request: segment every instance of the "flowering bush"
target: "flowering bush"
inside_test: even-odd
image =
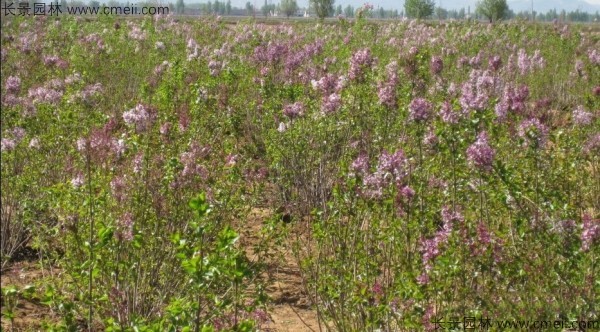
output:
[[[317,26],[293,23],[267,25],[256,22],[229,24],[210,18],[192,21],[161,17],[127,20],[104,17],[89,21],[65,17],[56,20],[18,17],[2,21],[2,251],[2,268],[11,265],[25,245],[34,248],[43,266],[55,266],[60,272],[38,296],[62,319],[47,328],[126,330],[257,330],[269,320],[264,258],[279,247],[292,248],[310,305],[326,330],[433,330],[435,317],[471,317],[597,320],[599,243],[600,107],[597,40],[548,26],[507,23],[486,27],[476,22],[447,22],[434,27],[417,21],[374,24],[366,19]],[[250,225],[250,211],[259,207],[269,212],[264,225]],[[243,240],[246,233],[260,233],[251,244]]]

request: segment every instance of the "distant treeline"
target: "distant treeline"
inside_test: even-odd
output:
[[[185,4],[183,0],[176,0],[176,3],[169,3],[168,5],[173,13],[192,15],[200,15],[207,14],[241,16],[251,16],[255,15],[270,16],[284,16],[280,3],[274,3],[270,0],[266,0],[255,8],[255,2],[247,2],[244,8],[233,7],[230,0],[224,1],[215,0],[202,3]],[[535,21],[545,21],[550,22],[555,20],[573,22],[600,22],[600,15],[598,11],[592,13],[580,11],[551,10],[545,13],[533,11]],[[431,19],[454,19],[458,20],[469,19],[485,19],[469,7],[458,10],[454,9],[448,10],[437,6]],[[405,16],[404,10],[386,9],[382,7],[375,7],[368,15],[373,18],[386,19],[397,19]],[[332,17],[342,16],[350,18],[354,17],[358,7],[336,5],[332,13]],[[506,19],[521,19],[530,20],[532,16],[532,11],[525,11],[515,12],[509,9]],[[123,3],[113,0],[106,2],[101,2],[97,0],[90,0],[89,6],[131,6],[131,3]],[[302,16],[306,14],[316,16],[311,8],[298,8],[294,16]],[[85,6],[84,1],[73,1],[68,4],[72,6]],[[156,2],[138,3],[138,7],[156,5]]]

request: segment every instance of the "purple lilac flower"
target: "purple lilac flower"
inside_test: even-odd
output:
[[[380,199],[383,194],[383,189],[386,184],[386,180],[383,173],[376,172],[372,174],[368,174],[363,177],[363,187],[362,194],[365,198],[370,199]]]
[[[141,29],[138,25],[133,25],[128,35],[130,39],[142,41],[146,39],[146,33],[143,31]]]
[[[159,132],[160,134],[165,136],[168,135],[170,131],[172,126],[170,122],[166,122],[160,125]]]
[[[589,112],[586,112],[584,108],[580,105],[574,110],[572,114],[573,122],[578,125],[588,125],[592,122],[593,116],[593,114]]]
[[[373,294],[377,296],[383,296],[384,292],[383,287],[380,282],[376,281],[375,281],[373,285],[371,291],[372,289]]]
[[[80,99],[85,102],[89,102],[92,97],[97,96],[103,91],[103,88],[101,83],[97,83],[89,85],[88,85],[81,90],[81,91],[77,93],[76,97]]]
[[[134,157],[133,164],[133,172],[137,174],[141,172],[143,164],[144,154],[140,152]]]
[[[212,60],[208,63],[209,72],[210,70],[210,75],[214,77],[218,76],[220,72],[223,69],[223,65],[220,61]]]
[[[482,255],[485,251],[487,249],[488,245],[492,243],[491,235],[487,227],[483,221],[479,221],[477,228],[477,238],[476,242],[472,242],[471,245],[472,254],[478,256]]]
[[[71,180],[71,185],[76,189],[80,188],[84,183],[84,179],[82,175],[80,174],[79,174]]]
[[[395,87],[388,84],[383,83],[379,82],[381,83],[378,83],[378,96],[380,104],[385,106],[389,108],[395,108],[396,104],[396,100]]]
[[[149,113],[146,109],[143,104],[139,104],[134,108],[129,110],[123,113],[123,118],[126,124],[130,126],[134,126],[138,131],[145,131],[149,126],[151,121],[151,117]]]
[[[397,61],[392,61],[385,67],[386,71],[387,80],[387,84],[395,87],[399,83],[398,70],[398,65]]]
[[[196,175],[204,176],[205,171],[202,167],[198,162],[201,159],[203,159],[210,155],[211,149],[209,145],[201,145],[195,142],[190,145],[188,150],[180,155],[180,160],[184,167],[181,173],[182,177]]]
[[[21,85],[21,81],[19,77],[17,76],[9,76],[6,81],[5,84],[5,88],[7,93],[11,94],[15,94],[19,92]]]
[[[537,68],[544,68],[545,64],[545,59],[541,55],[539,50],[535,51],[533,56],[528,56],[524,49],[520,49],[518,52],[518,57],[517,64],[520,71],[521,75],[524,75],[531,72]]]
[[[446,243],[450,234],[452,230],[451,228],[444,228],[437,232],[433,238],[423,240],[422,244],[420,249],[422,253],[422,260],[424,268],[428,272],[433,269],[433,261],[442,253],[441,250],[442,245]]]
[[[112,140],[111,149],[117,158],[121,158],[127,148],[126,143],[125,145],[125,140],[121,138],[122,139],[114,139]]]
[[[472,57],[469,61],[469,65],[473,68],[479,68],[481,65],[483,54],[484,53],[480,51],[476,56]]]
[[[422,273],[422,274],[417,277],[417,283],[421,285],[425,285],[429,283],[430,281],[430,279],[427,273],[425,272]]]
[[[239,157],[237,154],[230,154],[226,156],[225,163],[225,167],[231,167],[235,166]]]
[[[418,122],[427,120],[430,118],[433,107],[430,102],[423,98],[417,98],[413,99],[409,106],[409,118],[414,121]]]
[[[554,222],[552,229],[551,229],[553,232],[563,236],[570,236],[574,232],[576,228],[576,224],[574,220],[570,219],[565,219],[567,220],[561,220]]]
[[[280,122],[278,126],[277,131],[281,133],[285,132],[287,130],[287,126],[284,122]]]
[[[40,147],[40,142],[39,138],[36,137],[31,139],[29,144],[28,147],[34,149],[39,149]]]
[[[481,111],[486,108],[496,86],[497,80],[489,71],[473,70],[470,75],[469,80],[462,85],[460,101],[462,107],[465,112],[472,110]]]
[[[339,92],[343,87],[344,82],[342,77],[337,77],[335,74],[327,74],[317,81],[312,79],[311,83],[312,87],[317,90],[324,95],[328,95]]]
[[[495,111],[496,115],[500,120],[504,120],[508,114],[509,111],[520,114],[524,111],[526,106],[525,102],[529,96],[529,90],[526,85],[522,85],[517,89],[511,86],[506,87],[499,103],[495,107]]]
[[[585,213],[583,217],[583,230],[581,235],[582,247],[581,246],[582,251],[588,251],[594,243],[594,242],[600,238],[600,219],[593,219],[590,214]]]
[[[403,151],[398,149],[395,153],[391,154],[384,150],[379,157],[379,160],[377,168],[377,172],[384,174],[391,174],[395,177],[396,181],[402,180],[406,174],[406,169],[407,160]]]
[[[427,133],[424,137],[423,140],[423,144],[429,147],[435,147],[439,141],[434,129],[430,127]]]
[[[12,134],[17,144],[20,143],[25,136],[26,135],[26,131],[22,128],[20,127],[16,127],[12,129]]]
[[[14,139],[7,138],[3,138],[1,139],[0,148],[2,152],[6,151],[10,151],[14,149],[16,146],[17,145]]]
[[[584,153],[589,154],[596,154],[596,155],[600,154],[600,133],[596,133],[596,134],[591,135],[584,144],[584,148],[583,149]]]
[[[132,214],[128,212],[122,216],[118,220],[117,224],[118,230],[116,233],[117,240],[129,242],[133,240],[133,227],[134,223]]]
[[[321,109],[323,113],[328,114],[336,112],[340,107],[342,103],[341,97],[338,93],[334,93],[330,95],[323,98]]]
[[[53,66],[55,66],[59,68],[64,69],[68,67],[68,63],[57,56],[53,55],[54,56],[44,56],[43,58],[43,62],[46,67]]]
[[[501,68],[502,64],[502,60],[500,56],[494,56],[490,58],[489,58],[488,62],[489,66],[490,69],[496,72]]]
[[[362,80],[365,70],[369,70],[374,64],[375,60],[372,55],[370,49],[366,48],[365,49],[361,49],[354,53],[351,58],[350,63],[349,78],[352,80]]]
[[[435,75],[436,75],[440,74],[443,69],[443,61],[441,57],[437,56],[433,56],[430,64],[431,72]]]
[[[409,200],[413,198],[415,195],[415,191],[409,186],[404,186],[400,191],[401,196]]]
[[[19,105],[23,103],[24,99],[20,97],[18,97],[12,94],[7,94],[4,96],[3,105],[8,106],[14,106]]]
[[[548,138],[548,128],[544,125],[536,118],[532,118],[526,120],[521,123],[518,130],[518,135],[525,140],[524,141],[525,146],[530,146],[534,148],[544,148]]]
[[[483,131],[484,132],[479,133],[477,140],[467,150],[467,159],[471,165],[483,171],[488,172],[492,169],[492,164],[494,159],[495,153],[494,149],[489,145],[487,132]]]
[[[291,119],[297,118],[303,115],[304,113],[304,105],[300,102],[294,102],[296,103],[286,105],[283,110],[283,114]]]
[[[364,152],[363,152],[359,154],[359,155],[352,163],[351,165],[352,175],[357,174],[361,176],[363,176],[367,174],[369,170],[369,160],[368,155]]]
[[[597,52],[599,51],[595,49],[588,51],[588,57],[591,63],[595,65],[600,65],[600,52]]]
[[[184,111],[179,113],[179,120],[178,127],[180,131],[181,132],[185,132],[187,129],[189,125],[191,120],[189,116],[188,112]]]
[[[439,113],[444,123],[453,124],[459,123],[458,122],[460,118],[460,114],[452,109],[452,104],[448,101],[444,101],[441,108]]]
[[[57,104],[61,99],[63,95],[63,92],[52,89],[48,89],[43,87],[39,87],[37,88],[33,88],[28,91],[28,97],[33,100],[33,103],[42,103]]]
[[[110,185],[111,191],[116,200],[120,203],[124,202],[127,192],[127,187],[125,179],[123,176],[116,176],[110,183]]]
[[[520,49],[518,55],[518,66],[520,71],[523,76],[525,74],[530,70],[531,66],[531,61],[526,52],[524,49]]]
[[[398,70],[398,65],[396,61],[393,61],[386,66],[386,79],[382,81],[377,83],[379,103],[389,108],[396,108],[396,89],[399,80],[397,72]]]

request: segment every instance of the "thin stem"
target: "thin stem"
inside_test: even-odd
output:
[[[93,241],[94,231],[94,216],[92,196],[92,181],[91,166],[89,146],[89,141],[88,146],[86,158],[86,163],[88,183],[88,195],[89,215],[90,221],[89,246],[90,250],[89,254],[88,281],[89,311],[88,320],[88,331],[92,331],[93,303],[93,296],[92,292],[93,286],[93,265],[94,253],[93,249],[94,245]]]

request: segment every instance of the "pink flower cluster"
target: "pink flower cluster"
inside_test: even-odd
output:
[[[548,128],[543,124],[536,118],[532,118],[526,120],[521,123],[518,129],[518,134],[524,141],[524,146],[529,146],[536,149],[543,149],[547,141],[548,137]]]
[[[386,67],[386,80],[382,82],[378,82],[378,94],[379,102],[383,105],[389,108],[396,108],[396,88],[398,84],[398,63],[395,61],[391,61]]]
[[[304,114],[304,106],[302,102],[294,102],[296,103],[286,105],[283,110],[283,114],[288,117],[288,118],[293,119],[300,117]]]
[[[409,119],[416,122],[426,121],[430,118],[432,114],[433,106],[430,102],[423,98],[416,98],[411,101],[409,108]]]
[[[482,171],[489,172],[492,168],[493,161],[495,156],[495,152],[493,148],[489,145],[487,132],[483,131],[478,135],[476,142],[471,145],[467,150],[467,159],[470,165]]]
[[[375,64],[376,60],[372,55],[370,48],[365,48],[357,51],[353,54],[350,60],[350,66],[349,73],[348,77],[352,80],[361,81],[364,77],[365,72],[371,69],[374,64]]]
[[[488,105],[490,99],[494,94],[497,83],[497,79],[489,71],[473,70],[470,74],[469,80],[462,85],[460,101],[462,107],[465,112],[472,111],[470,110],[480,111],[484,110]]]
[[[360,192],[363,197],[370,199],[380,199],[383,194],[383,189],[393,181],[399,189],[402,187],[402,181],[407,174],[407,160],[402,149],[391,154],[384,150],[379,157],[377,168],[373,173],[369,173],[369,165],[367,153],[362,153],[355,159],[351,165],[351,176],[360,176],[363,180]]]
[[[524,49],[520,49],[518,53],[518,57],[517,64],[521,75],[525,75],[537,69],[541,69],[545,67],[545,59],[541,55],[539,50],[535,51],[533,56],[529,56]]]
[[[510,85],[505,88],[503,94],[500,101],[496,104],[495,109],[495,113],[499,120],[504,120],[508,114],[509,111],[519,114],[523,112],[526,106],[525,102],[529,96],[529,90],[526,85],[522,85],[517,89]]]
[[[422,253],[422,260],[425,271],[422,275],[417,278],[417,281],[421,284],[427,284],[429,281],[428,273],[433,269],[433,262],[438,256],[442,254],[442,246],[447,243],[453,229],[455,222],[462,222],[464,219],[461,213],[457,211],[452,211],[448,206],[443,206],[441,213],[443,225],[441,229],[437,231],[433,238],[423,239],[420,249]]]
[[[572,115],[573,123],[579,125],[589,125],[592,121],[593,117],[592,113],[586,111],[583,106],[579,105],[573,112]]]
[[[581,236],[582,245],[581,248],[584,251],[588,251],[591,247],[600,237],[600,219],[593,219],[590,215],[586,213],[583,217],[583,228]]]
[[[147,130],[151,124],[152,120],[151,114],[147,110],[145,106],[141,104],[137,104],[135,108],[129,110],[123,113],[123,118],[126,124],[135,128],[139,132]]]
[[[325,114],[333,113],[338,110],[342,103],[340,93],[344,86],[346,82],[344,77],[342,76],[339,77],[333,74],[327,74],[318,80],[312,80],[311,84],[313,88],[318,91],[322,94],[322,100],[321,111]]]

